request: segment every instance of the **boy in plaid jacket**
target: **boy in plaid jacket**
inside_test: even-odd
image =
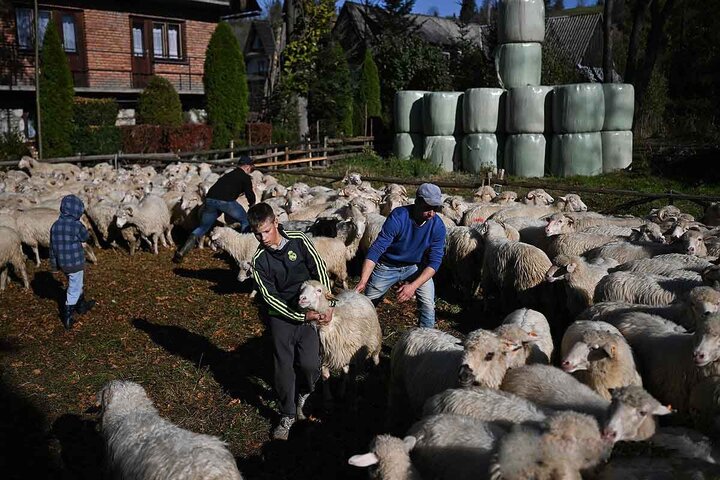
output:
[[[50,264],[53,271],[59,269],[68,277],[68,286],[66,294],[66,300],[62,315],[63,324],[66,329],[70,329],[74,321],[73,313],[83,314],[90,310],[95,304],[94,300],[84,301],[83,287],[85,260],[83,245],[89,238],[89,233],[80,221],[84,208],[82,200],[74,195],[68,195],[62,199],[59,219],[51,226],[50,237]]]

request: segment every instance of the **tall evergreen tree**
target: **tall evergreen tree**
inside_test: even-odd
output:
[[[555,0],[554,4],[553,5],[553,11],[560,11],[565,10],[564,0]]]
[[[370,49],[366,49],[364,60],[361,69],[353,107],[354,121],[354,131],[355,135],[364,135],[367,122],[367,118],[381,116],[380,82],[377,65],[375,63]]]
[[[141,94],[138,101],[138,122],[142,124],[170,126],[180,126],[183,120],[182,115],[182,105],[178,94],[173,85],[166,78],[155,75],[150,78],[146,87]]]
[[[221,21],[217,26],[207,46],[203,80],[207,104],[208,122],[213,128],[213,147],[218,148],[226,148],[231,139],[238,137],[243,131],[249,109],[248,104],[248,88],[244,58],[238,42],[229,24]]]
[[[73,100],[74,92],[72,76],[69,65],[58,31],[53,22],[49,22],[45,34],[40,61],[40,72],[39,85],[40,89],[41,139],[44,157],[56,157],[67,156],[71,154],[71,128],[73,116]]]
[[[320,121],[322,130],[331,136],[351,135],[353,131],[353,100],[351,78],[348,63],[343,50],[339,43],[330,40],[321,50],[318,57],[323,59],[318,63],[315,76],[310,85],[308,96],[308,108],[309,118],[312,123]]]
[[[459,17],[461,22],[468,23],[472,22],[477,14],[477,6],[475,0],[462,0],[461,5],[460,13]]]

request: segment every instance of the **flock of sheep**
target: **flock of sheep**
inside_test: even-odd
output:
[[[435,329],[412,329],[401,335],[391,352],[388,406],[388,431],[402,436],[378,435],[366,453],[350,457],[350,465],[369,467],[372,477],[390,480],[430,478],[556,479],[699,478],[720,472],[712,440],[720,431],[720,266],[716,265],[720,250],[720,210],[713,204],[700,222],[672,206],[654,210],[645,218],[592,213],[576,194],[553,198],[540,188],[521,197],[482,186],[471,199],[448,195],[440,215],[447,227],[446,252],[437,281],[468,299],[480,298],[506,316],[498,328],[473,330],[463,340]],[[172,164],[159,171],[152,167],[114,168],[106,163],[83,169],[69,164],[44,164],[25,157],[17,170],[0,173],[0,285],[5,288],[9,264],[27,287],[23,243],[32,249],[39,265],[39,247],[48,247],[50,226],[57,217],[61,197],[76,193],[86,204],[85,222],[93,233],[92,246],[127,248],[131,254],[144,244],[156,254],[160,245],[171,247],[176,230],[187,232],[196,225],[203,196],[218,177],[208,164]],[[286,229],[303,230],[312,238],[338,288],[348,288],[347,263],[368,250],[391,209],[413,202],[402,185],[390,184],[378,190],[355,174],[348,174],[339,190],[297,183],[285,188],[273,176],[252,172],[257,197],[271,205]],[[127,382],[110,382],[100,395],[104,410],[102,429],[108,443],[108,463],[123,478],[142,478],[175,464],[174,474],[157,478],[240,478],[231,455],[216,438],[184,431],[159,417],[141,386]],[[323,380],[332,372],[355,373],[368,358],[378,364],[383,332],[374,307],[364,296],[344,289],[337,295],[332,323],[319,328],[323,354]],[[238,265],[240,282],[251,277],[251,259],[258,245],[254,235],[237,232],[221,223],[206,238],[212,247],[226,251]],[[306,282],[299,299],[301,308],[327,310],[332,294],[316,282]],[[645,454],[624,456],[619,441],[643,442],[663,451],[661,459]],[[207,454],[199,459],[187,452],[190,445],[207,447]],[[191,461],[204,465],[198,471],[186,465]],[[151,443],[145,448],[135,448],[142,438]],[[660,428],[655,416],[667,416]]]

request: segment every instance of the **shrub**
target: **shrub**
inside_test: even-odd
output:
[[[154,153],[163,151],[163,127],[156,125],[138,125],[134,126],[126,126],[120,127],[122,135],[122,151],[128,153]]]
[[[62,46],[58,31],[53,22],[49,22],[45,35],[40,62],[40,78],[39,82],[40,92],[41,128],[41,144],[44,158],[68,156],[72,153],[70,138],[72,133],[73,99],[74,92],[72,77],[67,58]]]
[[[273,140],[273,129],[272,124],[257,122],[246,124],[246,139],[249,145],[262,145],[271,144]]]
[[[229,24],[221,21],[217,26],[208,44],[204,66],[204,73],[203,80],[207,104],[208,122],[213,128],[213,147],[218,148],[226,148],[230,140],[239,136],[242,132],[248,112],[248,90],[244,58],[237,40]]]
[[[351,80],[348,63],[343,50],[339,43],[331,41],[321,50],[320,55],[322,61],[318,63],[315,77],[311,83],[308,95],[308,111],[311,124],[320,121],[327,135],[334,136],[352,135],[353,128],[352,105],[353,101]]]
[[[74,121],[77,126],[106,126],[115,125],[118,112],[118,106],[116,101],[111,98],[98,99],[90,98],[78,97],[74,99],[73,112],[73,117]]]
[[[114,125],[94,126],[87,126],[81,127],[76,125],[73,131],[71,142],[74,153],[87,155],[108,154],[114,154],[121,150],[122,146],[122,137],[120,129]]]
[[[200,124],[189,124],[178,127],[167,128],[166,133],[166,139],[167,151],[176,152],[187,152],[209,150],[212,144],[213,130],[211,126]]]
[[[0,161],[20,160],[21,157],[30,154],[29,150],[25,143],[23,136],[17,129],[13,129],[13,130],[0,134]]]
[[[183,122],[182,107],[179,96],[173,85],[165,78],[158,76],[152,76],[148,84],[139,97],[137,114],[139,123],[149,125],[174,126],[180,126]]]
[[[361,67],[359,79],[353,106],[354,130],[354,135],[364,135],[367,123],[367,118],[381,116],[380,83],[377,65],[375,63],[369,48],[365,51],[365,57]]]

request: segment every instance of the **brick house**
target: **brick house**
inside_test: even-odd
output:
[[[39,20],[40,39],[49,21],[56,22],[74,79],[76,95],[92,97],[114,97],[123,109],[132,109],[151,75],[165,76],[177,89],[185,109],[202,107],[204,101],[203,74],[206,47],[218,21],[225,16],[254,15],[260,11],[256,0],[57,0],[39,3]],[[28,133],[27,122],[35,116],[34,55],[34,12],[32,2],[25,0],[8,1],[0,14],[0,110],[3,114],[0,130],[7,130],[8,126],[21,129]]]

